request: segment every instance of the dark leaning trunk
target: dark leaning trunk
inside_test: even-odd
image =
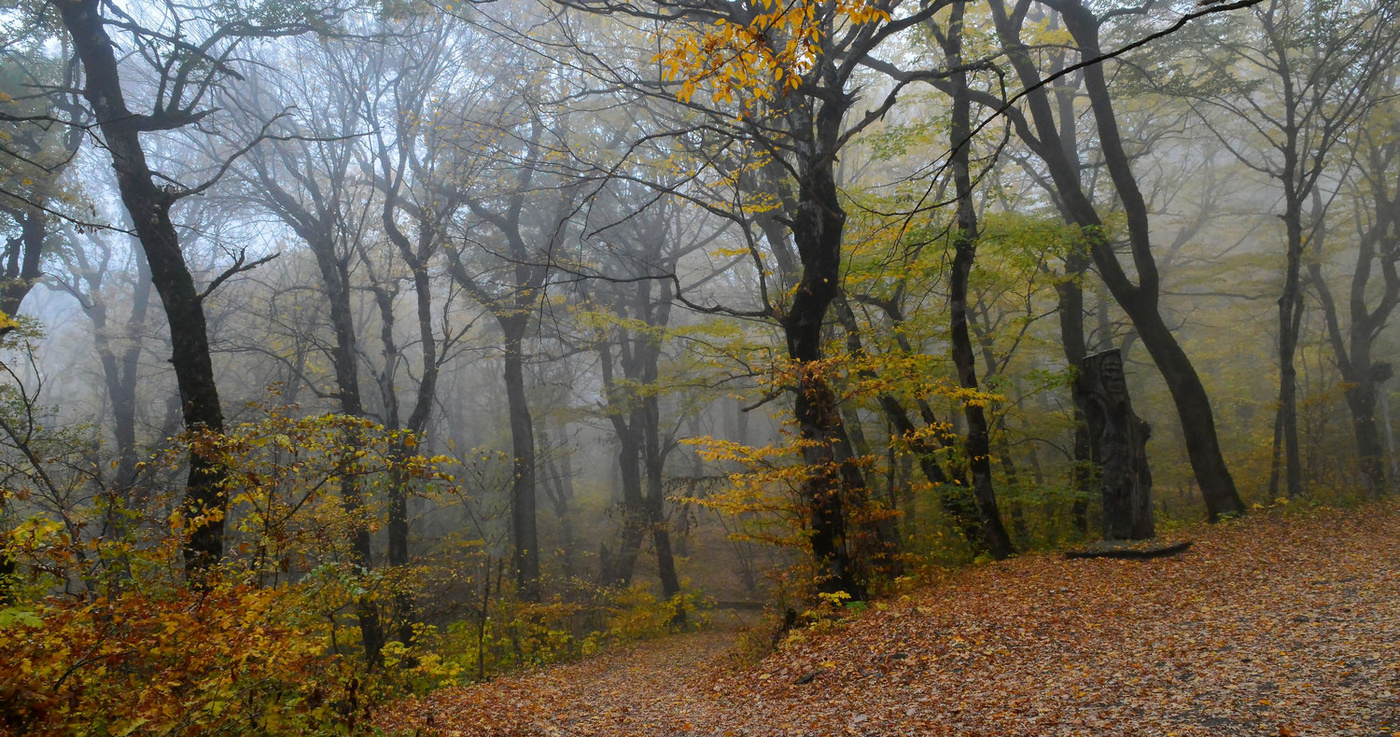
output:
[[[941,449],[926,437],[918,435],[906,409],[893,396],[883,395],[879,400],[889,423],[907,442],[927,480],[935,486],[935,494],[941,508],[977,555],[986,551],[986,543],[975,499],[968,484],[963,483],[964,479],[951,480],[940,465],[936,454]]]
[[[199,294],[184,258],[170,214],[175,195],[156,184],[139,141],[139,121],[126,106],[114,51],[99,11],[99,0],[78,0],[57,4],[87,76],[84,94],[95,113],[116,173],[121,196],[151,269],[152,281],[161,297],[170,327],[173,366],[180,392],[182,421],[186,431],[223,433],[224,422],[210,357],[206,321]],[[225,468],[196,452],[191,452],[186,490],[181,507],[188,535],[183,551],[186,574],[195,581],[222,558],[227,500]]]
[[[523,316],[512,316],[500,320],[505,336],[504,377],[510,421],[515,476],[512,488],[512,539],[514,547],[512,563],[515,573],[518,594],[524,601],[535,602],[540,599],[540,563],[536,518],[535,461],[533,428],[525,390],[522,347],[525,323]]]
[[[1085,87],[1098,132],[1105,163],[1127,218],[1130,245],[1139,283],[1135,285],[1118,259],[1114,243],[1103,233],[1103,224],[1092,202],[1079,184],[1077,170],[1061,148],[1039,145],[1038,155],[1046,162],[1070,220],[1081,227],[1088,238],[1090,253],[1106,286],[1133,323],[1168,386],[1182,425],[1191,464],[1212,522],[1225,515],[1242,513],[1245,509],[1221,452],[1208,395],[1197,373],[1158,310],[1159,276],[1151,250],[1148,209],[1131,169],[1131,160],[1125,150],[1101,64],[1091,64],[1083,69]],[[1051,0],[1048,5],[1060,12],[1083,57],[1093,60],[1102,57],[1098,36],[1099,22],[1080,0]],[[1029,84],[1039,79],[1024,53],[1017,28],[1012,25],[1000,0],[993,7],[1002,39],[1019,47],[1010,57],[1023,80]],[[1060,140],[1043,95],[1032,94],[1028,98],[1040,137],[1048,141]]]
[[[1143,342],[1162,374],[1172,396],[1182,427],[1190,461],[1202,493],[1210,521],[1215,522],[1224,516],[1242,513],[1245,508],[1236,490],[1221,451],[1207,392],[1194,368],[1156,309],[1129,309],[1125,307]]]
[[[1003,559],[1015,552],[1001,519],[993,485],[988,425],[983,407],[967,401],[964,405],[964,416],[968,426],[965,447],[983,541],[988,551],[994,558]],[[966,300],[968,281],[975,254],[975,242],[964,232],[956,236],[955,254],[950,281],[951,332],[953,358],[960,384],[964,389],[978,390],[974,356],[967,325]]]
[[[1150,289],[1130,284],[1118,261],[1113,245],[1097,228],[1090,233],[1091,252],[1108,288],[1119,305],[1128,316],[1168,387],[1181,424],[1190,462],[1211,522],[1217,521],[1223,516],[1243,513],[1245,509],[1223,457],[1208,394],[1189,358],[1164,320],[1159,309],[1155,282]],[[1090,66],[1085,72],[1096,72],[1101,86],[1102,71]],[[1107,91],[1100,86],[1099,94],[1091,97],[1101,100]]]
[[[889,393],[883,393],[877,398],[889,426],[907,442],[927,480],[936,487],[936,497],[943,512],[953,523],[977,555],[985,551],[985,544],[975,500],[969,487],[962,479],[952,482],[940,464],[936,454],[943,447],[948,447],[948,441],[937,443],[918,433],[906,408],[899,399]],[[845,297],[839,297],[834,304],[847,333],[847,348],[854,356],[865,355],[856,318]],[[879,305],[897,326],[904,323],[903,317],[893,302],[884,302]],[[937,420],[928,404],[920,401],[919,410],[928,427],[936,426]],[[876,373],[867,369],[860,372],[864,378],[877,378]],[[899,540],[896,527],[892,525],[890,530],[894,540]],[[901,349],[910,353],[910,347],[901,343]]]

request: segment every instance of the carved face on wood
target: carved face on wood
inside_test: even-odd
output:
[[[1111,396],[1119,396],[1127,394],[1126,380],[1121,355],[1116,350],[1103,355],[1101,362],[1101,382],[1107,394]]]

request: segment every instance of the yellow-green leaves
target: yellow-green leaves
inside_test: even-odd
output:
[[[822,40],[841,24],[861,25],[889,19],[888,12],[865,0],[841,0],[822,2],[814,0],[755,0],[750,19],[743,23],[720,17],[713,25],[667,33],[664,39],[665,49],[654,58],[662,64],[665,78],[682,82],[676,97],[688,103],[702,86],[708,87],[715,102],[723,104],[739,101],[746,111],[755,104],[800,87],[822,53]]]

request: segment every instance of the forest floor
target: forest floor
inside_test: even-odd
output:
[[[398,702],[379,717],[384,728],[422,734],[465,735],[1246,735],[1330,737],[1400,735],[1400,506],[1390,503],[1349,510],[1264,513],[1198,531],[1194,546],[1179,557],[1143,561],[1069,560],[1049,552],[959,571],[944,580],[876,604],[862,615],[800,635],[758,663],[739,665],[730,652],[734,633],[719,631],[668,638],[570,665],[552,667]]]

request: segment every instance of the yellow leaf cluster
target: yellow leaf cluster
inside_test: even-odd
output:
[[[832,25],[837,22],[859,25],[889,20],[888,12],[865,0],[839,0],[833,3],[810,0],[757,0],[751,19],[741,23],[721,18],[711,26],[670,34],[664,40],[665,48],[653,59],[661,64],[666,80],[682,82],[676,96],[683,102],[690,102],[702,86],[708,86],[713,100],[721,104],[740,102],[745,109],[800,87],[823,54],[823,45]]]

